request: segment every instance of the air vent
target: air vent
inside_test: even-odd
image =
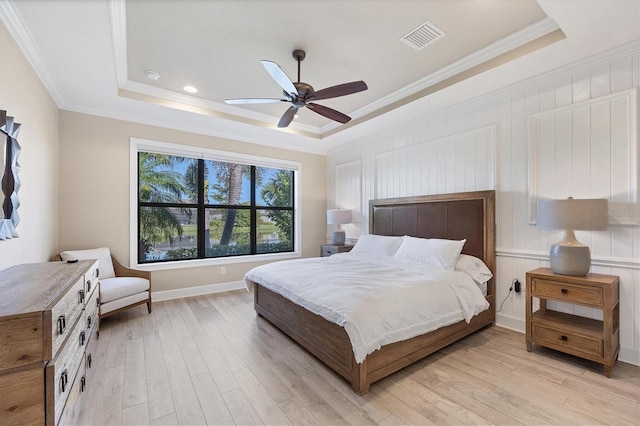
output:
[[[433,43],[444,36],[444,32],[431,23],[427,21],[416,28],[401,39],[404,42],[416,50],[420,50]]]

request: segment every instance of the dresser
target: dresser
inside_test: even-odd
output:
[[[619,352],[619,277],[615,276],[589,273],[585,276],[569,276],[556,274],[547,268],[540,268],[526,273],[526,350],[531,351],[533,343],[561,351],[603,364],[606,377],[611,377],[611,371]],[[547,309],[547,300],[553,300],[602,310],[602,321]],[[533,297],[540,299],[540,309],[533,312]]]
[[[90,385],[91,358],[97,337],[98,315],[98,260],[84,260],[73,263],[61,262],[38,263],[18,265],[0,272],[0,391],[0,424],[38,424],[55,425],[74,424],[79,413],[79,401]]]

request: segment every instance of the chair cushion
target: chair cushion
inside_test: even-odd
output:
[[[109,302],[139,293],[146,292],[150,287],[149,280],[137,277],[116,277],[114,278],[110,278],[100,279],[100,303],[103,304]]]
[[[69,251],[64,251],[59,254],[63,261],[79,259],[77,260],[95,259],[99,259],[99,278],[111,278],[115,277],[115,271],[111,259],[110,250],[106,247],[101,247],[103,248]]]

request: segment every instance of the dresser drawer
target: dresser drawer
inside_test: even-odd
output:
[[[535,342],[542,344],[551,348],[562,350],[571,353],[579,352],[585,354],[599,357],[603,357],[603,341],[600,339],[583,336],[544,326],[537,324],[533,324],[533,338]]]
[[[84,307],[85,299],[86,299],[84,275],[79,279],[75,283],[58,303],[51,309],[52,339],[52,347],[51,358],[55,357],[62,344],[81,314]]]
[[[45,375],[45,383],[47,398],[47,423],[51,425],[50,419],[54,419],[53,424],[57,424],[67,399],[74,380],[84,359],[84,351],[87,344],[87,340],[88,336],[84,326],[83,322],[80,318],[74,325],[69,335],[69,339],[64,344],[57,356],[47,364]]]
[[[84,356],[85,358],[85,374],[87,383],[91,383],[93,378],[94,372],[96,371],[97,359],[96,360],[97,352],[97,347],[98,343],[97,334],[97,329],[94,329],[89,337],[89,339]]]
[[[85,274],[85,292],[87,296],[87,301],[90,299],[97,287],[99,282],[98,277],[98,269],[99,265],[97,260],[93,264]]]
[[[532,279],[532,292],[533,296],[558,300],[573,303],[583,304],[593,306],[603,306],[604,302],[602,287],[595,287],[581,286],[537,279]]]
[[[97,300],[99,292],[97,290],[93,292],[93,295],[88,300],[82,315],[82,325],[87,333],[88,337],[94,329],[98,327],[98,309]]]
[[[70,386],[69,394],[59,420],[56,426],[71,425],[76,425],[82,407],[81,400],[86,389],[86,378],[84,372],[85,370],[84,359],[73,382]]]

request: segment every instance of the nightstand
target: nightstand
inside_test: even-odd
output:
[[[353,247],[353,245],[341,245],[323,244],[325,245],[321,245],[321,257],[327,257],[337,253],[349,252]]]
[[[619,352],[619,277],[590,273],[583,277],[559,275],[546,268],[540,268],[526,273],[526,348],[530,352],[534,343],[603,364],[606,376],[611,377],[611,371]],[[546,309],[546,300],[553,300],[600,309],[604,315],[602,321],[564,313]],[[540,309],[532,313],[533,297],[540,299]]]

